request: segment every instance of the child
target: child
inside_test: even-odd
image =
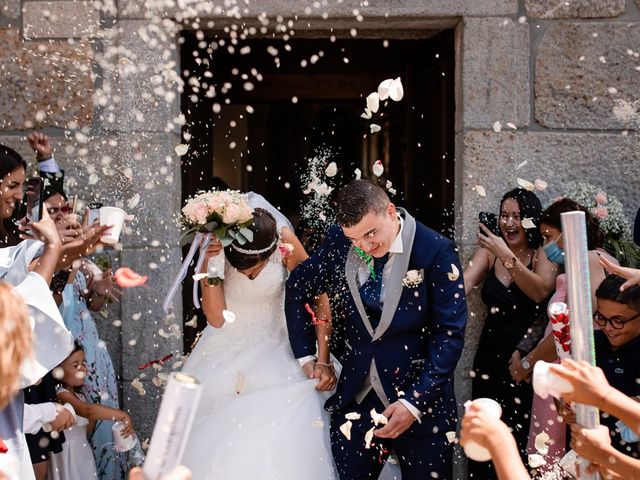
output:
[[[61,383],[57,390],[57,398],[60,403],[68,403],[72,405],[77,415],[76,425],[65,432],[66,436],[66,442],[61,453],[52,455],[49,471],[49,480],[85,480],[97,478],[97,474],[92,450],[87,439],[87,430],[91,430],[95,424],[96,420],[115,420],[123,422],[125,426],[121,432],[125,438],[134,434],[130,416],[123,411],[101,405],[86,403],[84,396],[77,392],[83,385],[87,370],[83,347],[76,341],[72,352],[58,367]]]
[[[625,283],[625,279],[616,275],[609,275],[600,285],[596,291],[597,309],[594,313],[594,320],[602,329],[594,333],[594,342],[597,366],[602,369],[609,384],[627,396],[640,397],[640,384],[637,379],[640,378],[640,312],[640,286],[634,285],[621,290],[621,286]],[[612,445],[622,453],[638,457],[637,441],[623,441],[620,432],[620,424],[616,425],[619,419],[608,415],[601,418],[602,424],[608,427],[612,435]]]

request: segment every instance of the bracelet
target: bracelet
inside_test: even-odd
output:
[[[316,361],[316,365],[321,365],[326,366],[332,369],[334,368],[333,362],[327,363]]]

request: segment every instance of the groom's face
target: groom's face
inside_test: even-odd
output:
[[[377,213],[371,210],[356,225],[349,227],[342,226],[343,232],[351,241],[355,246],[360,248],[366,253],[378,258],[384,256],[389,250],[399,231],[399,222],[395,207],[391,202],[382,213]]]

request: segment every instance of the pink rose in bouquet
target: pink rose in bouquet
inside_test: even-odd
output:
[[[594,214],[597,218],[601,220],[606,218],[608,215],[608,208],[603,206],[599,206],[594,209]]]
[[[601,191],[595,196],[595,200],[598,205],[603,205],[607,204],[608,200],[606,193],[605,193]]]
[[[237,204],[233,203],[227,203],[224,208],[224,212],[222,218],[223,223],[228,224],[232,224],[238,222],[240,215],[240,208]]]

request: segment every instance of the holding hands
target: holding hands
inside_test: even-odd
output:
[[[308,379],[317,379],[319,380],[315,388],[319,391],[330,391],[334,389],[337,382],[337,378],[333,364],[320,362],[314,360],[310,360],[304,364],[302,368]]]

